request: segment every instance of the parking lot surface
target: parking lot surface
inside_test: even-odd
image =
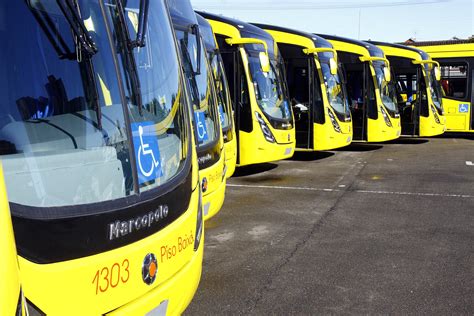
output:
[[[190,315],[221,314],[363,314],[385,313],[474,314],[474,165],[474,138],[445,137],[430,139],[404,139],[385,144],[356,144],[334,152],[314,153],[299,153],[291,160],[239,169],[235,177],[229,180],[224,207],[219,214],[206,223],[205,255],[201,282],[197,294],[186,312]]]

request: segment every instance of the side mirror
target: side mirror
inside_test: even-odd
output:
[[[270,72],[270,63],[269,56],[264,52],[260,52],[259,54],[260,64],[263,72],[267,72],[266,73]]]
[[[332,75],[336,75],[338,72],[338,66],[336,60],[334,58],[330,58],[329,63],[330,67],[330,71]]]
[[[436,80],[439,81],[441,80],[441,72],[439,67],[437,65],[434,69],[435,75]]]
[[[391,72],[389,67],[385,66],[384,69],[384,73],[385,81],[390,82],[391,80]]]

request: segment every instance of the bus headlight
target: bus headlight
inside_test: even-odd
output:
[[[332,111],[328,110],[328,115],[335,131],[339,133],[342,133],[342,131],[339,124],[336,119]]]
[[[196,230],[194,247],[194,251],[197,251],[199,248],[202,236],[203,230],[203,211],[202,198],[202,194],[200,186],[198,186],[199,188],[199,199],[198,206],[197,219]]]
[[[276,140],[270,129],[267,124],[264,120],[262,116],[257,112],[255,112],[255,113],[257,120],[258,121],[264,136],[267,141],[271,143],[276,143]]]
[[[431,105],[431,109],[433,113],[435,121],[437,124],[441,124],[441,122],[436,109],[433,105]]]
[[[385,122],[388,127],[393,127],[393,126],[390,119],[388,114],[384,108],[385,107],[381,107],[381,112]]]

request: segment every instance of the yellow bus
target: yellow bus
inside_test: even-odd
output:
[[[204,41],[208,55],[209,61],[212,71],[217,97],[219,114],[224,138],[225,160],[227,170],[226,175],[228,179],[235,173],[237,154],[237,142],[231,98],[228,84],[223,63],[212,28],[207,20],[197,14],[197,18],[201,29],[201,35]]]
[[[41,1],[7,1],[1,3],[5,29],[0,35],[3,42],[1,62],[2,97],[0,135],[2,160],[18,254],[21,282],[29,315],[117,315],[178,314],[184,311],[194,295],[200,280],[203,254],[203,220],[197,158],[189,108],[184,90],[184,79],[168,9],[164,1],[128,0],[125,7],[121,0],[85,0],[77,2],[45,0]]]
[[[371,42],[383,50],[389,61],[397,83],[397,100],[401,116],[402,126],[402,135],[428,137],[444,134],[446,127],[444,113],[442,102],[442,91],[440,83],[436,73],[439,73],[439,66],[437,62],[433,61],[427,53],[421,50],[402,45],[379,42]],[[418,78],[424,78],[419,81]]]
[[[445,109],[446,125],[447,132],[474,132],[474,85],[473,81],[474,57],[474,39],[466,40],[453,40],[441,41],[417,42],[410,44],[419,48],[426,52],[436,61],[440,64],[441,74],[441,86],[443,90],[443,108]]]
[[[242,166],[281,160],[292,157],[295,149],[295,126],[284,75],[283,63],[277,47],[271,35],[259,28],[244,22],[213,14],[197,12],[210,22],[217,41],[224,64],[233,103],[237,138],[237,166]]]
[[[316,35],[271,25],[254,24],[271,34],[278,45],[279,50],[285,63],[289,92],[296,125],[296,150],[303,151],[318,151],[335,149],[349,145],[352,141],[352,120],[346,91],[337,61],[337,54],[332,45],[324,39]]]
[[[192,104],[193,120],[196,137],[199,166],[199,174],[201,181],[201,188],[203,196],[204,219],[208,220],[219,212],[224,202],[226,185],[226,167],[223,135],[214,84],[214,80],[205,45],[201,36],[201,31],[194,11],[189,0],[170,0],[168,2],[175,32],[178,41],[186,77],[188,96]]]
[[[337,51],[339,61],[343,66],[350,107],[352,115],[354,140],[373,142],[382,142],[396,139],[400,137],[401,133],[400,117],[397,104],[395,83],[391,75],[389,63],[381,49],[369,43],[341,37],[326,35],[320,35],[331,43]]]
[[[19,316],[24,315],[24,300],[21,289],[21,283],[20,279],[17,254],[14,235],[10,213],[7,194],[4,182],[3,171],[1,164],[0,165],[0,201],[1,206],[0,215],[0,230],[2,233],[2,238],[0,238],[0,280],[2,280],[0,283],[0,315],[6,315]]]

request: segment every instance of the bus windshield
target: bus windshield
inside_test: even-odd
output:
[[[385,75],[384,70],[387,65],[384,61],[374,61],[373,64],[375,70],[376,78],[376,83],[380,93],[380,97],[384,106],[388,109],[391,116],[399,113],[397,101],[397,97],[396,84],[395,80],[387,81]]]
[[[260,60],[257,52],[247,50],[248,54],[249,66],[251,74],[251,79],[255,88],[257,102],[262,111],[271,118],[283,120],[291,120],[291,112],[289,103],[286,98],[284,91],[284,84],[282,80],[283,77],[280,71],[280,67],[275,60],[271,60],[271,64],[270,71],[267,73],[262,71]]]
[[[194,120],[196,129],[198,144],[198,148],[215,142],[219,136],[219,129],[220,127],[216,110],[217,106],[215,96],[212,87],[214,84],[212,75],[208,66],[206,50],[204,44],[200,38],[198,39],[196,35],[190,32],[186,32],[181,30],[176,30],[176,35],[180,45],[183,57],[183,61],[186,75],[188,80],[194,113]]]
[[[214,76],[218,105],[219,114],[222,128],[225,131],[229,129],[232,125],[232,114],[228,111],[231,111],[231,106],[229,106],[231,102],[230,95],[228,90],[228,86],[225,75],[223,63],[221,58],[219,54],[213,52],[210,55],[210,62],[211,66]]]
[[[176,51],[168,16],[163,1],[151,1],[148,22],[149,30],[160,39],[159,44],[146,43],[146,49],[135,50],[137,76],[141,87],[142,110],[130,101],[127,112],[121,97],[106,25],[98,0],[77,1],[77,9],[63,14],[56,0],[2,1],[0,12],[4,19],[0,34],[3,45],[1,51],[0,92],[3,102],[0,108],[0,135],[1,151],[10,202],[33,207],[57,207],[96,203],[122,198],[140,191],[158,187],[177,176],[188,156],[188,133],[186,112],[180,101],[181,89]],[[118,7],[114,1],[108,0],[105,5],[109,12],[116,47],[126,47],[122,41],[126,38],[117,19]],[[86,32],[95,48],[93,53],[83,47],[76,32],[79,27]],[[129,67],[132,61],[124,58],[122,71],[127,74],[133,71]],[[127,1],[131,12],[138,12],[138,1]],[[139,163],[147,176],[133,171],[140,168]],[[133,155],[137,162],[135,169],[131,164]],[[133,15],[123,13],[124,21]],[[120,51],[119,59],[128,53]],[[134,82],[135,99],[138,90]],[[132,147],[131,137],[137,148]]]
[[[333,57],[333,53],[323,53],[325,54],[323,58],[320,58],[321,69],[327,93],[328,100],[330,105],[335,112],[339,119],[343,121],[347,121],[351,119],[351,114],[349,106],[348,99],[345,95],[345,91],[339,74],[333,75],[330,69],[329,58]],[[330,54],[330,56],[325,57],[327,56],[325,55]],[[318,55],[322,55],[321,53]]]
[[[436,77],[434,68],[430,65],[426,65],[425,70],[427,77],[428,84],[432,99],[433,102],[439,114],[443,113],[442,99],[443,95],[443,91],[440,82],[436,80]]]

